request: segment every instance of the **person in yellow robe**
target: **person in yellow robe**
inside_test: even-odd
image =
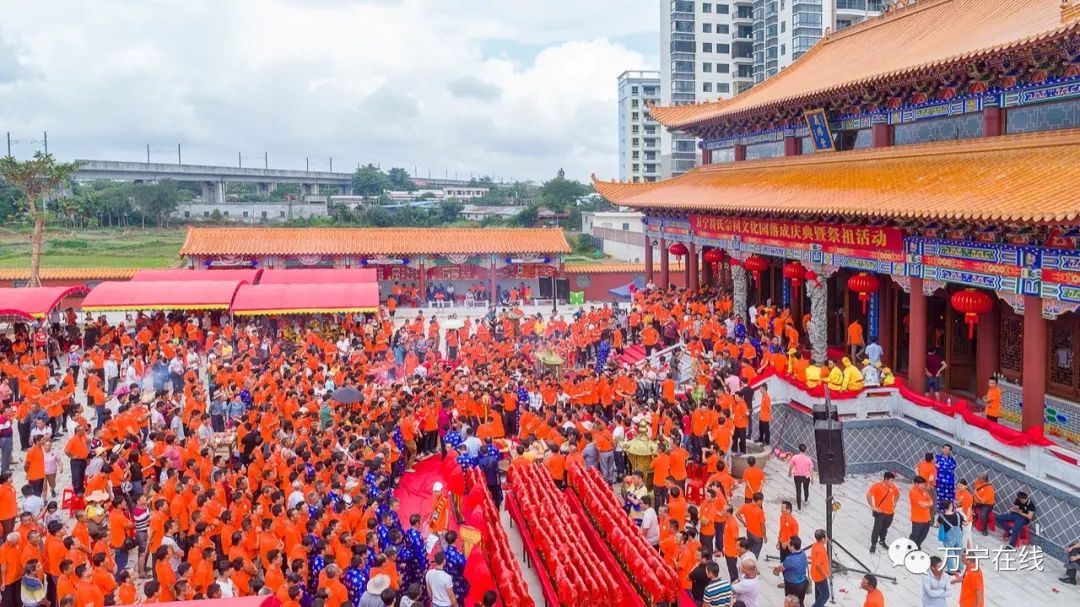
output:
[[[821,384],[823,372],[821,366],[810,363],[805,367],[805,382],[808,388],[815,388]]]
[[[836,365],[835,361],[831,360],[828,363],[828,369],[827,382],[830,390],[841,391],[845,389],[845,382],[844,375],[840,368]]]
[[[863,377],[861,371],[853,364],[849,358],[845,357],[842,359],[843,369],[843,389],[850,391],[858,391],[863,389],[864,385]]]

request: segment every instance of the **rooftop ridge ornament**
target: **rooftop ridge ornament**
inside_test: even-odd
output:
[[[1061,15],[1061,23],[1066,24],[1078,19],[1080,19],[1080,0],[1062,0],[1060,7]]]

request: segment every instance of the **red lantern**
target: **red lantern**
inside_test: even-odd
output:
[[[680,257],[684,256],[688,254],[688,249],[684,243],[676,242],[669,246],[668,250],[670,254]]]
[[[703,253],[703,261],[714,265],[723,262],[725,257],[724,253],[719,249],[711,248]]]
[[[807,270],[800,262],[796,260],[785,265],[783,269],[783,276],[791,281],[791,286],[793,289],[797,289],[801,280],[803,280],[806,276]]]
[[[972,288],[968,288],[953,294],[950,300],[953,309],[964,314],[964,320],[968,327],[968,336],[970,340],[973,336],[976,324],[980,315],[990,312],[993,306],[993,299],[984,292]]]
[[[879,280],[874,276],[864,272],[860,273],[850,278],[847,283],[849,290],[856,292],[862,304],[862,310],[865,315],[867,305],[871,294],[878,291],[879,287]]]
[[[806,269],[804,273],[804,279],[808,282],[813,282],[816,287],[820,287],[820,283],[818,280],[818,276],[814,270]]]
[[[770,264],[765,258],[757,255],[751,255],[743,264],[746,269],[751,272],[755,285],[758,283],[761,273],[769,268]]]

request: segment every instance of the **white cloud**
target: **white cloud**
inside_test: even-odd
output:
[[[51,150],[62,158],[142,159],[148,142],[160,161],[175,159],[175,143],[183,143],[185,163],[235,163],[238,149],[255,166],[269,150],[272,166],[302,167],[309,156],[314,168],[324,169],[331,155],[337,170],[363,161],[427,171],[544,179],[563,166],[571,177],[616,173],[616,76],[623,70],[641,68],[654,49],[629,49],[613,40],[657,29],[654,0],[99,0],[53,0],[8,7],[0,24],[0,126],[27,140],[48,129]]]

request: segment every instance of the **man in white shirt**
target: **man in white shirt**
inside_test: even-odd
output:
[[[740,566],[740,579],[732,584],[733,589],[736,601],[741,601],[745,607],[758,607],[758,597],[759,581],[756,561],[751,559],[743,562]]]
[[[119,376],[119,369],[115,360],[111,357],[107,357],[103,365],[103,372],[106,385],[106,395],[110,396],[115,392]]]
[[[425,579],[433,607],[457,607],[458,603],[453,590],[453,579],[444,569],[446,558],[444,552],[439,552],[433,558],[433,567],[426,572]]]
[[[219,586],[221,590],[221,598],[232,598],[236,597],[236,589],[234,583],[231,579],[232,567],[229,561],[222,561],[223,565],[219,570],[216,582]]]
[[[641,522],[641,529],[647,541],[653,546],[658,546],[660,539],[660,531],[657,514],[652,505],[652,497],[647,495],[641,498],[642,507],[645,509]]]
[[[293,483],[293,490],[289,495],[287,501],[287,508],[291,510],[297,507],[305,501],[305,497],[303,492],[301,483],[297,481]]]
[[[468,454],[472,457],[479,457],[480,451],[482,444],[480,440],[473,435],[473,430],[469,427],[465,427],[464,430],[465,439],[463,443],[466,448]]]

